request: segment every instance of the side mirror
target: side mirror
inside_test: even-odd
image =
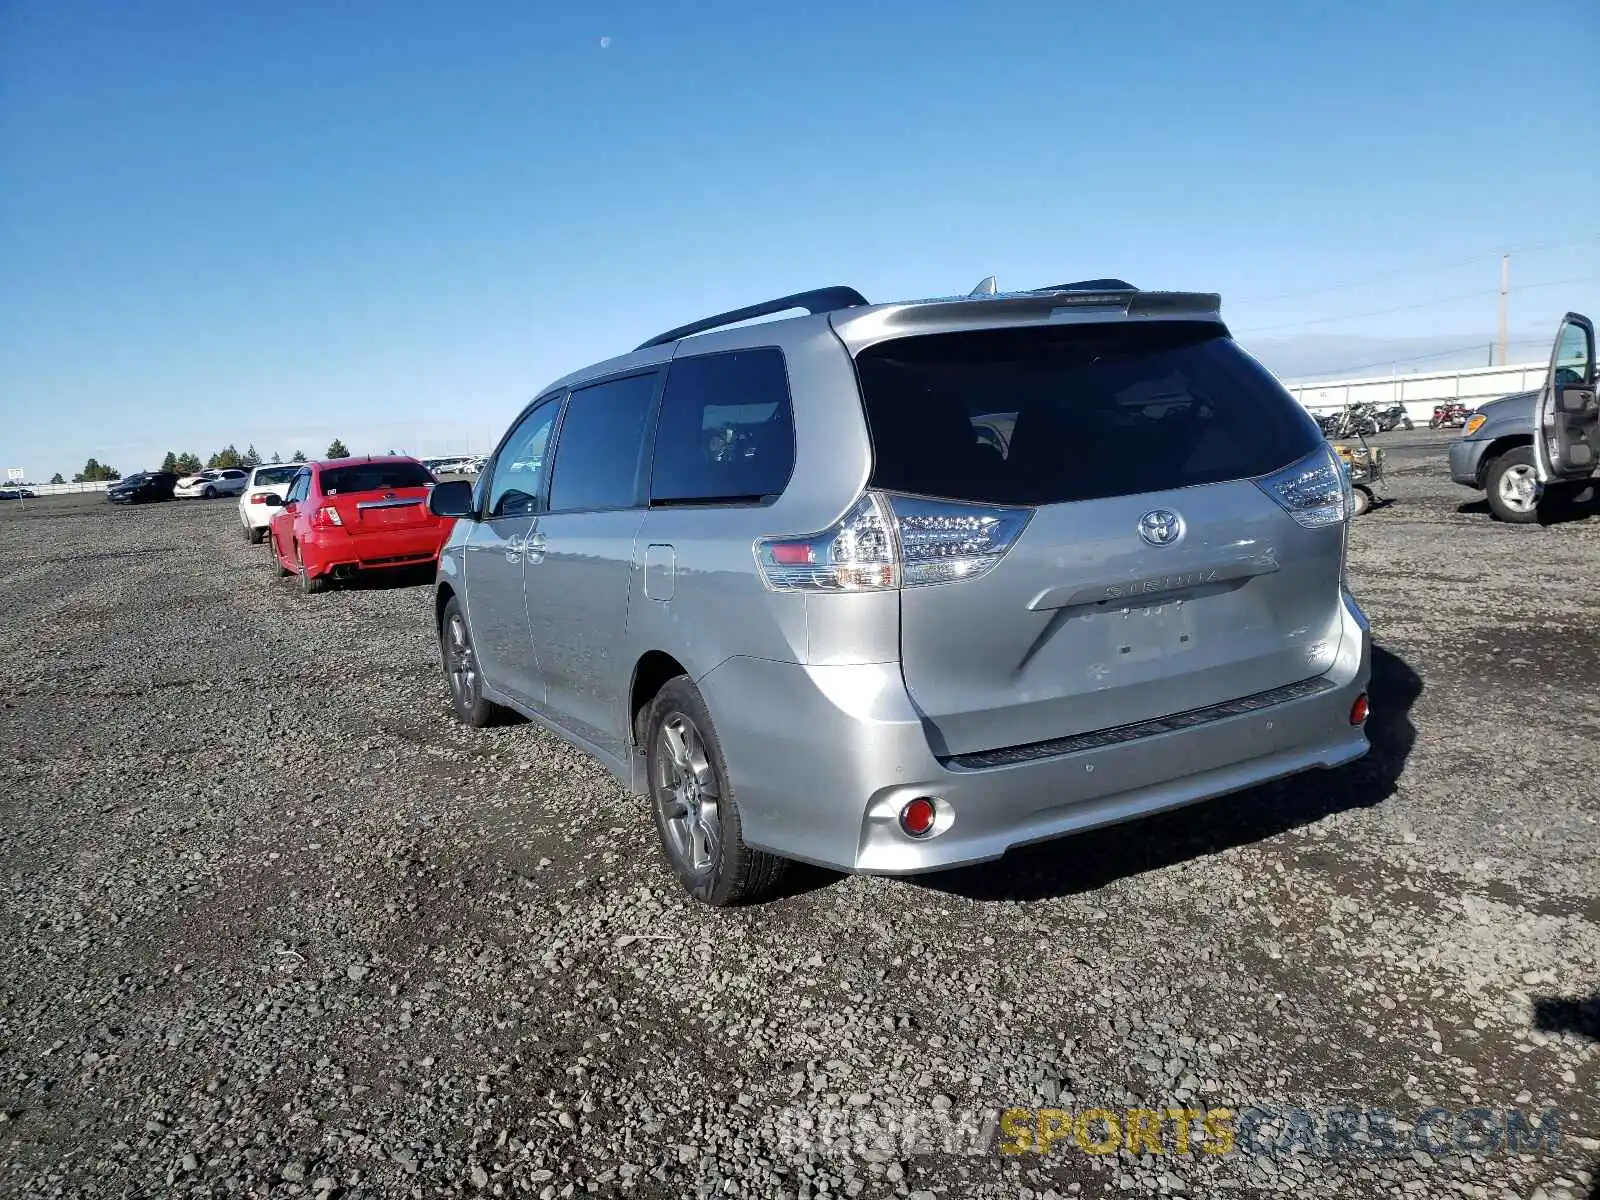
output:
[[[463,479],[437,483],[430,491],[427,502],[430,513],[438,517],[458,519],[470,519],[475,516],[472,484]]]
[[[261,502],[268,507],[284,507],[284,502],[283,498],[275,493],[267,492],[262,495]]]

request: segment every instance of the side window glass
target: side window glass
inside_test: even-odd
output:
[[[657,371],[608,381],[572,392],[555,451],[550,500],[551,511],[582,511],[625,508],[638,504],[638,484],[649,416],[659,376]]]
[[[540,405],[525,416],[501,449],[488,482],[488,494],[485,509],[488,518],[532,515],[539,510],[539,500],[546,468],[548,442],[560,407],[559,400],[554,399]]]
[[[309,473],[302,472],[296,476],[286,494],[285,499],[285,504],[301,501],[305,499],[308,494],[309,486]]]
[[[1592,348],[1589,343],[1588,331],[1582,326],[1569,321],[1562,325],[1556,356],[1556,382],[1558,386],[1578,386],[1586,383],[1590,377]]]
[[[753,502],[782,494],[794,469],[793,415],[784,358],[777,348],[759,348],[674,360],[669,371],[655,445],[650,494],[652,504]]]

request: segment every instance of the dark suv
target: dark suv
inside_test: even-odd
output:
[[[111,485],[106,494],[107,501],[111,503],[129,504],[172,499],[178,476],[169,472],[143,472],[128,476]]]

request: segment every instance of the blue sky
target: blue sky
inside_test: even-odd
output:
[[[225,443],[318,454],[335,435],[359,451],[483,449],[546,381],[698,315],[825,283],[851,283],[876,300],[965,290],[989,272],[1013,288],[1110,273],[1144,285],[1217,289],[1239,338],[1287,376],[1483,343],[1463,361],[1482,362],[1495,326],[1499,252],[1513,249],[1512,358],[1537,358],[1565,308],[1600,314],[1600,28],[1590,0],[1305,5],[1276,3],[739,5],[720,3],[146,3],[0,2],[0,456],[39,479],[95,456],[129,470],[154,464],[167,447],[206,454]]]

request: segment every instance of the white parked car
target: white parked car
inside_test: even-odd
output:
[[[209,499],[221,496],[238,495],[244,491],[249,472],[238,469],[206,469],[194,474],[181,477],[174,488],[174,496],[178,498],[202,498]]]
[[[268,494],[284,497],[292,481],[303,465],[298,462],[258,466],[251,471],[239,499],[239,513],[246,540],[254,545],[264,541],[271,516],[277,510],[267,505],[264,498]]]

